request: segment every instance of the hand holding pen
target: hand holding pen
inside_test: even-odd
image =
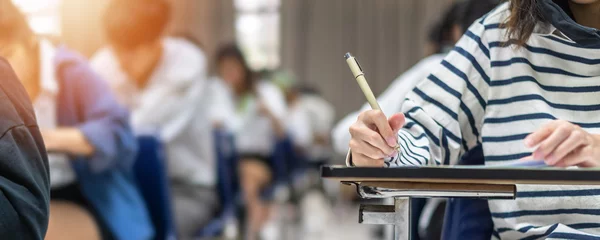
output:
[[[363,72],[358,62],[354,57],[348,53],[344,56],[354,76],[372,109],[361,113],[356,121],[349,129],[352,136],[349,145],[352,151],[352,162],[354,166],[369,167],[383,167],[385,164],[385,159],[396,156],[399,152],[399,147],[397,141],[397,133],[404,124],[405,120],[403,113],[394,114],[388,119],[381,110],[372,91],[367,83]]]

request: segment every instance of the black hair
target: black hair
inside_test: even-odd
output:
[[[217,64],[217,68],[223,63],[221,62],[227,58],[233,58],[237,60],[241,64],[245,74],[244,79],[244,87],[248,92],[248,90],[253,91],[253,88],[255,79],[254,72],[250,68],[242,52],[238,46],[234,43],[230,43],[220,47],[216,54],[215,63]]]
[[[435,52],[438,53],[442,52],[445,47],[448,46],[454,45],[454,42],[452,38],[452,28],[454,23],[457,22],[458,15],[460,8],[460,3],[454,3],[444,14],[442,18],[437,21],[429,30],[428,39],[431,42],[436,44]]]
[[[462,4],[460,9],[458,13],[458,16],[456,24],[460,26],[464,32],[478,19],[482,17],[486,14],[491,11],[500,4],[501,0],[467,0]]]
[[[30,39],[35,36],[28,23],[24,14],[13,4],[11,0],[0,0],[0,39],[11,41],[26,41]]]
[[[160,38],[170,19],[170,5],[164,0],[111,0],[103,16],[103,25],[110,43],[125,48],[134,48],[142,44],[155,41]]]

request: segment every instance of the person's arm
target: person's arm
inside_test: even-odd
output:
[[[284,126],[282,119],[275,115],[272,110],[270,110],[266,103],[261,100],[260,100],[258,104],[258,108],[260,113],[267,117],[270,121],[273,129],[277,138],[281,139],[285,137],[287,132]]]
[[[88,157],[94,154],[95,149],[93,145],[89,142],[81,130],[77,128],[73,128],[65,127],[66,128],[48,129],[41,129],[42,136],[46,145],[47,151],[52,152],[58,152],[65,153],[78,156]]]
[[[425,81],[418,84],[408,96],[402,107],[403,114],[392,115],[389,120],[379,111],[367,111],[362,113],[358,121],[349,129],[353,137],[350,143],[351,149],[351,163],[357,166],[386,166],[454,164],[461,154],[480,144],[479,138],[489,89],[489,79],[488,74],[490,66],[487,44],[484,35],[485,29],[481,24],[475,23],[469,30],[474,37],[465,36],[457,43],[457,47],[447,56],[440,66],[434,69]],[[400,147],[400,153],[393,153],[396,140]],[[391,155],[391,159],[386,158]]]
[[[257,87],[258,93],[258,105],[259,111],[270,119],[275,133],[277,138],[281,138],[285,137],[286,133],[286,129],[285,116],[287,113],[287,108],[286,104],[285,99],[282,92],[278,88],[272,84],[267,82],[262,82],[260,86]]]
[[[92,71],[86,63],[80,63],[63,68],[62,76],[69,79],[68,83],[76,85],[69,88],[74,90],[69,94],[74,94],[79,107],[81,123],[73,128],[60,128],[43,134],[48,138],[49,151],[61,151],[75,155],[86,156],[91,170],[95,172],[102,172],[117,166],[129,166],[133,161],[137,148],[137,142],[129,124],[129,113],[125,108],[118,104],[107,83]]]

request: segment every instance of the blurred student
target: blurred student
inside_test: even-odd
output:
[[[491,10],[498,4],[498,0],[482,0],[480,1],[457,2],[447,11],[445,15],[435,26],[429,36],[432,42],[438,42],[429,47],[438,51],[436,54],[426,57],[394,80],[390,86],[377,99],[381,108],[387,116],[397,112],[401,109],[404,98],[417,84],[425,79],[432,69],[437,66],[451,49],[455,42],[459,40],[462,35],[467,29],[471,23]],[[352,113],[343,118],[335,127],[332,132],[332,136],[335,150],[340,154],[347,154],[347,149],[351,136],[348,130],[349,126],[355,122],[360,113],[370,108],[366,102],[360,110]]]
[[[246,239],[255,239],[261,229],[269,217],[269,204],[261,200],[260,193],[274,178],[271,160],[276,142],[286,137],[286,127],[284,121],[286,113],[285,99],[279,89],[274,84],[256,79],[248,65],[240,49],[234,45],[228,45],[223,47],[218,51],[216,60],[218,69],[218,74],[230,90],[234,109],[234,115],[230,121],[235,137],[235,141],[240,160],[239,170],[241,185],[247,209],[247,220]]]
[[[210,126],[204,115],[203,97],[205,93],[207,63],[203,52],[187,40],[177,38],[163,37],[163,32],[170,18],[170,6],[165,0],[112,0],[103,16],[103,25],[110,45],[100,50],[92,57],[92,64],[95,70],[107,80],[121,103],[127,106],[132,112],[131,122],[137,134],[146,134],[150,132],[157,132],[165,146],[173,202],[175,222],[179,236],[184,239],[191,239],[207,223],[211,220],[219,209],[219,200],[216,188],[216,166]]]
[[[90,68],[84,58],[63,47],[56,47],[48,41],[37,37],[28,26],[22,13],[8,0],[0,0],[0,23],[3,41],[0,47],[0,54],[12,64],[33,105],[45,145],[48,152],[51,190],[50,219],[47,239],[148,239],[154,234],[144,203],[133,179],[131,168],[135,155],[136,143],[128,123],[128,112],[117,103],[105,82],[98,77]]]
[[[431,75],[414,89],[403,104],[402,113],[391,115],[389,120],[378,111],[365,111],[352,127],[351,156],[348,161],[351,165],[360,166],[439,165],[456,163],[460,157],[477,147],[482,146],[486,165],[508,164],[533,159],[543,160],[547,165],[559,167],[600,167],[599,105],[600,99],[598,57],[600,53],[600,20],[599,15],[600,1],[570,0],[511,0],[475,22],[453,50],[438,67],[432,69]],[[494,231],[487,239],[600,239],[598,187],[583,185],[519,185],[516,201],[488,200]],[[406,150],[387,159],[376,155],[390,155],[396,142],[383,140],[396,140]],[[370,139],[364,137],[374,133],[381,137]],[[376,126],[377,132],[367,126]]]
[[[288,110],[286,120],[289,136],[296,146],[296,151],[300,154],[303,159],[315,164],[326,162],[330,156],[330,144],[329,136],[335,115],[332,105],[320,96],[315,91],[304,91],[307,89],[302,89],[295,76],[291,73],[287,71],[277,71],[271,77],[274,84],[280,87],[285,97]]]
[[[320,164],[328,162],[332,156],[332,149],[330,136],[333,126],[335,118],[335,110],[332,104],[325,99],[317,91],[307,88],[298,90],[300,95],[298,104],[308,112],[313,138],[311,147],[308,151],[308,156],[310,161],[317,164]]]
[[[273,83],[281,89],[285,99],[287,107],[287,113],[284,120],[286,123],[287,132],[290,139],[294,145],[295,151],[298,155],[305,156],[312,143],[313,137],[313,133],[308,111],[301,105],[301,95],[295,77],[290,73],[286,71],[277,71],[270,77]]]

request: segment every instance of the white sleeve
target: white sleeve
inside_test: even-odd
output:
[[[278,120],[285,126],[284,120],[286,116],[287,112],[286,102],[282,92],[278,87],[268,82],[260,82],[259,85],[259,92],[261,100],[264,101],[265,105]]]
[[[234,130],[235,112],[235,106],[233,96],[230,90],[226,84],[221,79],[217,78],[211,78],[209,81],[209,89],[205,92],[209,95],[206,104],[202,105],[207,107],[207,111],[208,117],[211,123],[219,123],[223,125],[226,129],[230,130]]]

